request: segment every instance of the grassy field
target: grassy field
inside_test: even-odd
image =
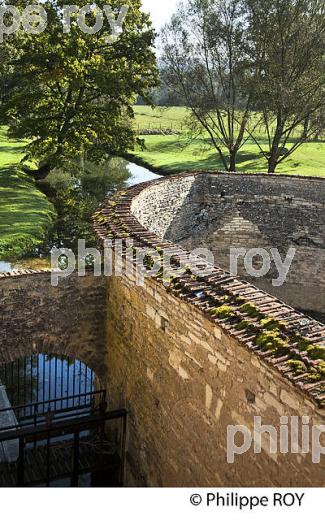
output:
[[[0,258],[19,257],[42,242],[55,214],[54,209],[47,199],[36,187],[33,181],[19,170],[18,163],[23,151],[24,143],[8,141],[5,129],[0,127]],[[182,171],[205,170],[223,170],[222,164],[215,150],[209,146],[204,139],[189,140],[186,136],[186,125],[184,121],[187,111],[183,108],[158,109],[153,110],[149,107],[137,106],[136,110],[136,127],[140,129],[159,128],[170,128],[180,131],[181,135],[164,136],[158,135],[144,136],[146,146],[145,150],[138,149],[133,155],[136,160],[155,170],[167,173],[177,173]],[[325,176],[325,143],[321,142],[306,143],[288,160],[279,167],[278,172],[303,175]],[[266,171],[266,163],[255,144],[248,141],[239,154],[238,170],[248,172]]]
[[[49,203],[47,199],[35,186],[34,182],[26,175],[20,171],[17,165],[21,157],[23,150],[24,143],[8,141],[5,129],[0,127],[0,258],[19,257],[41,243],[55,215],[53,206]]]
[[[136,114],[136,127],[140,129],[171,128],[182,132],[182,135],[170,136],[151,135],[144,136],[146,147],[143,151],[139,149],[134,153],[135,158],[145,163],[158,171],[176,173],[187,170],[220,170],[224,169],[216,151],[203,139],[197,139],[191,142],[185,135],[185,126],[186,109],[180,107],[157,109],[153,110],[149,107],[143,106],[137,106],[135,110]],[[325,176],[325,142],[312,142],[304,145],[293,155],[278,167],[278,173],[320,176]],[[238,160],[238,170],[251,173],[256,172],[267,171],[267,165],[255,143],[248,141],[239,153]]]

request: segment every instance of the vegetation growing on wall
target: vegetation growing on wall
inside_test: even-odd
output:
[[[302,384],[307,390],[309,385],[315,385],[316,396],[325,390],[325,348],[308,338],[303,331],[308,325],[312,325],[313,321],[304,317],[296,314],[295,326],[284,318],[277,318],[263,311],[247,296],[241,295],[240,291],[234,292],[231,287],[231,281],[239,280],[224,273],[220,275],[220,281],[216,286],[209,281],[209,277],[194,275],[190,266],[185,266],[182,273],[175,276],[174,272],[167,273],[162,268],[155,277],[159,281],[164,283],[167,289],[182,299],[196,305],[207,314],[216,324],[224,326],[229,333],[233,334],[258,353],[261,357],[275,366],[279,366],[281,371],[297,384]],[[124,194],[118,194],[109,200],[104,210],[99,210],[94,217],[97,232],[100,237],[107,236],[117,239],[131,237],[141,241],[141,235],[132,232],[132,215],[124,222],[125,204],[121,215],[118,204],[123,203]],[[144,245],[152,247],[162,256],[164,247],[154,242],[146,235]],[[176,247],[175,258],[170,261],[178,267]],[[147,270],[151,268],[150,258],[146,259]],[[230,282],[229,289],[226,281],[228,278]],[[288,309],[282,315],[287,316]],[[222,278],[226,279],[223,284]]]

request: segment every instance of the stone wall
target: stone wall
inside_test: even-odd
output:
[[[308,346],[321,350],[325,345],[325,326],[308,318],[286,304],[216,266],[209,275],[194,276],[190,265],[177,280],[162,277],[159,273],[139,286],[131,273],[108,279],[107,361],[109,394],[114,407],[126,406],[130,413],[128,455],[128,485],[178,486],[324,486],[324,457],[319,464],[312,463],[310,445],[308,454],[301,452],[301,437],[299,433],[297,453],[281,453],[278,445],[276,454],[270,454],[267,435],[262,437],[261,453],[255,454],[251,448],[231,465],[227,461],[227,426],[243,425],[253,432],[254,417],[260,417],[262,425],[274,427],[279,436],[281,416],[297,422],[298,431],[302,429],[302,417],[308,417],[311,427],[324,425],[325,383],[321,353],[319,359],[309,357]],[[246,184],[236,176],[186,174],[135,187],[108,200],[94,218],[98,240],[118,239],[126,244],[132,239],[135,246],[153,248],[161,254],[182,256],[186,251],[172,242],[179,242],[191,248],[202,244],[201,239],[213,219],[211,211],[221,214],[214,220],[217,227],[220,218],[237,207],[250,205],[255,222],[265,234],[266,244],[277,236],[277,226],[283,239],[295,231],[297,216],[281,227],[279,218],[269,232],[262,221],[269,211],[275,219],[277,204],[280,212],[286,184],[291,185],[288,180],[258,176],[247,180],[247,192],[240,194]],[[310,218],[311,235],[317,244],[321,231],[322,206],[317,194],[325,184],[316,185],[308,191],[309,180],[304,181],[308,208],[314,211],[315,222]],[[270,332],[270,323],[281,341],[281,348],[263,344],[260,340]],[[274,194],[283,181],[282,196]],[[226,300],[227,313],[218,313]],[[231,178],[235,185],[230,195],[225,188],[231,188]],[[304,369],[297,373],[292,362]],[[309,216],[307,211],[301,215],[301,222]],[[238,226],[238,237],[243,232],[244,226]],[[221,201],[228,197],[229,209]],[[289,443],[295,439],[289,433]],[[263,215],[258,213],[259,202]]]
[[[310,427],[325,424],[325,381],[321,358],[311,357],[305,349],[325,347],[325,328],[282,302],[215,266],[210,275],[193,278],[191,271],[183,274],[175,285],[160,278],[147,279],[140,287],[132,275],[104,278],[70,276],[56,288],[50,286],[50,273],[27,273],[16,276],[0,276],[0,322],[1,332],[0,361],[5,362],[35,352],[63,354],[75,357],[88,364],[104,382],[109,392],[110,409],[126,407],[130,413],[128,440],[128,485],[170,486],[323,486],[325,463],[313,464],[310,453],[301,454],[301,438],[298,439],[299,454],[269,454],[267,435],[263,439],[260,455],[251,450],[235,459],[234,465],[227,463],[227,426],[242,425],[253,431],[254,416],[260,416],[262,424],[274,426],[279,435],[280,416],[298,417],[300,430],[302,417],[309,417]],[[216,253],[222,249],[219,241],[215,247],[213,240],[228,234],[214,236],[214,230],[224,228],[230,218],[233,239],[247,231],[245,245],[255,238],[250,226],[254,224],[260,248],[261,235],[267,246],[279,243],[286,246],[293,237],[315,255],[323,250],[323,230],[322,181],[302,180],[301,192],[286,178],[255,176],[244,181],[242,176],[189,174],[136,187],[109,200],[95,216],[95,228],[100,242],[106,238],[133,239],[135,244],[182,254],[184,250],[169,241],[179,242],[190,247],[211,241]],[[266,351],[258,340],[268,331],[264,318],[278,327],[285,353],[275,348]],[[224,316],[216,314],[222,301],[227,301],[231,312]],[[308,236],[312,243],[297,235],[303,223],[308,226]],[[299,360],[304,369],[303,373],[296,372],[287,362]],[[305,278],[305,299],[308,287],[316,287],[316,279]],[[255,315],[249,315],[243,303],[254,302]],[[321,272],[317,284],[324,283]],[[266,225],[266,217],[273,227]]]
[[[61,280],[58,287],[52,287],[49,272],[36,272],[16,275],[0,275],[0,363],[6,363],[36,353],[49,353],[69,356],[85,362],[102,380],[106,379],[107,373],[104,361],[107,346],[106,342],[105,319],[107,297],[104,277],[95,278],[90,274],[82,278],[75,275]]]
[[[166,292],[165,288],[149,279],[141,289],[129,277],[109,279],[108,327],[109,349],[107,353],[109,395],[114,408],[124,406],[130,411],[128,454],[128,485],[155,486],[323,486],[325,463],[313,464],[310,455],[269,455],[266,435],[263,439],[262,454],[254,454],[252,448],[248,453],[236,457],[234,464],[227,464],[227,425],[245,425],[253,432],[254,416],[261,416],[262,424],[273,425],[279,433],[280,416],[309,416],[312,425],[325,425],[325,414],[279,374],[227,333],[207,319],[199,311]],[[239,436],[236,440],[240,446],[243,439]]]
[[[295,307],[307,311],[324,313],[325,303],[325,179],[281,176],[213,174],[200,174],[168,179],[161,183],[153,184],[141,192],[132,202],[132,212],[142,224],[158,235],[191,250],[197,247],[207,247],[213,252],[216,264],[227,270],[230,270],[230,248],[265,248],[268,252],[272,248],[277,248],[284,259],[290,247],[295,247],[296,253],[286,283],[280,287],[273,286],[271,280],[278,277],[274,262],[268,275],[261,278],[250,278],[244,268],[243,259],[238,262],[238,274],[270,293],[280,298]]]
[[[222,326],[218,326],[187,301],[183,302],[155,280],[147,280],[143,287],[138,287],[132,277],[94,278],[91,274],[82,279],[74,276],[60,282],[57,288],[50,286],[50,273],[25,274],[17,276],[0,276],[1,363],[35,352],[52,353],[75,357],[83,361],[96,371],[109,391],[110,409],[126,406],[130,412],[127,473],[129,485],[165,486],[324,486],[324,464],[311,464],[311,455],[268,455],[266,441],[260,455],[249,453],[236,458],[234,464],[226,464],[226,434],[228,424],[242,424],[252,429],[254,415],[261,415],[263,424],[273,425],[278,429],[280,416],[309,416],[312,425],[325,424],[324,410],[320,409],[304,393],[300,392],[278,372],[246,348],[242,341],[231,336]]]

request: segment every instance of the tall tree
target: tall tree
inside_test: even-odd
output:
[[[180,5],[176,14],[162,32],[162,66],[164,79],[172,92],[182,98],[192,114],[191,126],[196,134],[208,135],[211,142],[219,155],[226,170],[235,171],[238,152],[245,143],[245,131],[251,116],[254,97],[254,76],[257,72],[252,69],[247,59],[245,2],[241,0],[191,0]]]
[[[148,93],[159,82],[153,45],[155,35],[149,17],[141,11],[141,0],[110,0],[113,16],[117,18],[123,6],[127,5],[128,9],[120,36],[112,40],[112,26],[104,14],[102,29],[92,35],[82,31],[77,22],[77,13],[71,13],[70,33],[63,33],[63,8],[67,3],[61,0],[41,1],[34,0],[33,4],[43,6],[47,13],[47,28],[39,34],[30,34],[21,29],[5,38],[3,45],[5,57],[0,67],[10,70],[10,88],[3,97],[0,107],[0,120],[8,126],[11,137],[31,139],[26,158],[39,166],[35,176],[45,178],[50,170],[67,160],[78,157],[86,150],[88,159],[97,161],[106,154],[120,153],[135,146],[136,138],[130,120],[134,117],[133,104],[138,95],[148,100]],[[96,10],[86,17],[86,24],[92,28],[96,21]],[[27,4],[18,0],[13,0],[9,3],[21,10]],[[96,5],[102,12],[107,1],[99,0]],[[83,0],[74,0],[73,4],[81,8],[86,4]]]
[[[267,146],[254,131],[250,133],[268,163],[268,171],[273,174],[279,164],[283,162],[308,140],[318,135],[324,127],[324,120],[322,113],[325,107],[325,4],[323,0],[247,0],[249,17],[248,35],[250,42],[250,57],[253,62],[260,56],[259,68],[263,71],[256,83],[256,109],[261,115],[261,122],[266,129],[267,139]]]

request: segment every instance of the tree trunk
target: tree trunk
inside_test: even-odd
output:
[[[236,172],[236,167],[237,151],[233,150],[230,151],[229,162],[229,172]]]
[[[272,154],[268,161],[268,173],[275,173],[276,168],[278,163],[277,156],[273,154]]]
[[[281,144],[281,140],[283,135],[284,125],[285,124],[283,119],[282,114],[279,113],[277,119],[277,124],[270,152],[270,156],[268,160],[268,173],[275,173],[276,168],[280,157],[279,149]]]
[[[22,168],[24,172],[31,176],[37,180],[44,180],[49,174],[51,170],[51,168],[50,164],[45,164],[40,167],[40,168],[36,170],[32,170],[28,168],[24,167]]]

